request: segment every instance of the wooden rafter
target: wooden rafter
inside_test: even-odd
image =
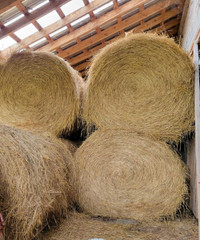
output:
[[[78,18],[87,14],[91,11],[92,11],[96,8],[109,1],[110,0],[95,0],[95,1],[90,4],[90,5],[83,7],[79,10],[74,12],[60,20],[54,23],[47,27],[42,29],[38,32],[37,32],[33,35],[21,41],[18,45],[13,47],[8,50],[5,51],[4,50],[3,56],[6,56],[8,51],[8,53],[11,51],[19,50],[20,49],[25,48],[32,43],[44,37],[46,37],[51,33],[58,29],[62,28],[64,26],[68,26],[69,31],[71,31],[72,33],[73,30],[69,24]],[[57,46],[56,45],[55,49],[59,47],[61,45]]]
[[[58,0],[56,1],[51,1],[47,4],[44,6],[39,9],[41,10],[36,11],[33,13],[29,14],[23,18],[19,20],[15,23],[10,26],[3,29],[0,33],[0,38],[2,38],[9,34],[10,33],[15,31],[28,24],[47,14],[51,11],[54,10],[62,5],[68,1],[70,0]]]
[[[144,13],[140,14],[142,15],[137,16],[135,15],[123,21],[122,21],[106,30],[100,32],[87,40],[81,42],[81,43],[61,52],[59,57],[65,57],[82,50],[84,48],[86,48],[103,39],[120,31],[129,26],[141,21],[143,19]],[[145,30],[159,24],[160,23],[164,20],[164,21],[169,19],[181,13],[181,8],[177,8],[176,11],[168,12],[166,12],[164,19],[160,16],[156,17],[151,21],[147,22],[144,26],[142,25],[135,29],[140,30]],[[149,17],[152,13],[151,9],[150,8],[145,11],[145,17]],[[159,12],[159,8],[154,8],[156,13],[158,10]],[[163,7],[166,5],[162,5]]]

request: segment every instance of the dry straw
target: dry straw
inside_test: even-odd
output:
[[[0,79],[1,90],[0,97],[0,121],[4,124],[30,130],[37,132],[41,132],[48,131],[57,135],[61,133],[63,129],[70,130],[79,112],[79,105],[80,83],[77,82],[81,80],[76,71],[72,69],[68,63],[61,59],[50,53],[24,52],[13,54],[4,65]]]
[[[191,130],[194,119],[194,90],[193,76],[194,68],[191,60],[187,55],[173,40],[163,36],[159,36],[152,34],[146,34],[142,33],[127,36],[107,46],[95,56],[90,67],[83,113],[83,118],[89,123],[101,128],[127,128],[143,132],[165,140],[177,140],[178,136]]]
[[[7,240],[30,240],[39,233],[42,228],[51,221],[58,219],[67,212],[69,191],[67,162],[73,161],[70,151],[62,143],[55,139],[46,138],[39,136],[35,136],[30,133],[23,130],[15,130],[9,127],[0,126],[0,159],[1,163],[0,168],[0,211],[4,216],[6,225],[5,234]]]
[[[76,152],[73,168],[73,192],[75,200],[84,211],[95,216],[104,216],[122,218],[128,218],[145,221],[157,219],[163,216],[169,216],[174,214],[182,202],[187,191],[185,180],[185,176],[186,170],[178,156],[170,149],[166,143],[156,141],[144,136],[140,136],[128,131],[98,130],[86,140]]]
[[[133,223],[122,221],[124,220],[119,221],[109,222],[100,220],[102,219],[92,219],[91,217],[81,214],[75,213],[67,220],[62,223],[59,228],[55,229],[51,229],[49,233],[43,235],[42,240],[82,240],[99,239],[99,238],[107,240],[122,240],[120,239],[129,240],[181,240],[185,239],[190,240],[198,240],[198,228],[197,223],[194,219],[190,218],[180,220],[165,222],[150,223],[152,224],[133,222]]]

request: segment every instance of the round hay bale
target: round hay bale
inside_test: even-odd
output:
[[[91,64],[89,71],[83,111],[83,117],[89,124],[93,124],[100,128],[116,128],[127,128],[151,135],[164,140],[177,140],[178,136],[193,129],[192,125],[194,121],[194,81],[193,83],[194,68],[191,60],[187,55],[173,40],[163,36],[159,36],[152,34],[146,34],[142,33],[128,36],[117,41],[107,46],[96,55]]]
[[[47,131],[52,133],[58,135],[65,129],[70,130],[72,127],[79,113],[79,103],[80,85],[77,81],[81,79],[78,77],[77,72],[71,68],[69,64],[62,59],[50,53],[34,52],[23,52],[14,54],[8,59],[3,68],[0,80],[1,87],[0,100],[0,120],[3,124],[26,129],[37,132],[43,132]]]
[[[6,225],[5,234],[7,240],[27,240],[32,239],[48,224],[52,221],[59,220],[61,216],[66,215],[69,202],[68,165],[66,165],[72,160],[72,156],[66,145],[64,145],[57,140],[49,138],[35,135],[35,136],[31,133],[20,129],[16,130],[9,127],[0,126],[0,159],[1,163],[0,168],[0,211],[4,216]]]
[[[166,216],[173,216],[179,208],[184,199],[187,189],[185,182],[186,170],[178,156],[170,149],[166,143],[153,140],[147,137],[138,135],[128,131],[98,130],[84,142],[76,152],[74,156],[75,158],[72,172],[73,172],[72,180],[74,198],[84,212],[96,216],[100,216],[132,219],[145,221],[157,219]]]
[[[172,239],[181,240],[185,239],[190,240],[198,240],[198,227],[197,223],[194,219],[190,218],[180,220],[165,222],[143,223],[133,222],[133,223],[122,221],[117,222],[115,221],[104,221],[101,219],[93,219],[90,217],[83,214],[74,213],[69,219],[64,221],[57,229],[52,229],[47,233],[40,237],[41,240],[90,240],[94,239],[113,240],[123,239],[128,240],[159,240],[157,239],[167,240]]]

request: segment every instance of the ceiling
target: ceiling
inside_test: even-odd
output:
[[[185,0],[70,0],[8,0],[0,2],[0,39],[5,42],[11,43],[9,48],[2,47],[0,53],[0,57],[4,59],[14,51],[21,51],[25,49],[32,49],[36,51],[49,51],[65,59],[77,70],[81,73],[84,78],[86,71],[90,63],[91,57],[100,49],[109,43],[123,36],[128,32],[147,32],[147,31],[167,34],[171,36],[176,36],[178,32]],[[25,26],[27,29],[26,34],[22,31]],[[50,13],[49,18],[45,20],[45,16]]]

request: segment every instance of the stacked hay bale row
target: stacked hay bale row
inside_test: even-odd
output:
[[[70,205],[69,190],[69,166],[73,159],[71,152],[74,148],[67,140],[63,143],[57,137],[63,132],[69,132],[73,127],[73,125],[79,115],[82,80],[77,73],[70,65],[52,54],[46,53],[40,53],[23,52],[12,55],[2,66],[0,81],[1,88],[0,97],[0,157],[1,161],[0,170],[0,210],[5,220],[5,235],[7,240],[30,240],[37,236],[43,228],[53,222],[58,222],[61,217],[66,215],[67,210]]]
[[[192,130],[194,121],[193,80],[194,67],[188,55],[176,45],[173,40],[166,37],[149,34],[136,34],[119,40],[100,51],[94,58],[89,71],[86,92],[83,107],[83,117],[89,125],[94,125],[99,129],[87,139],[75,154],[73,175],[74,197],[84,211],[94,216],[102,216],[118,218],[128,218],[145,221],[157,220],[163,217],[173,216],[180,207],[187,193],[186,178],[186,168],[179,157],[165,142],[170,141],[178,141],[182,135]]]

